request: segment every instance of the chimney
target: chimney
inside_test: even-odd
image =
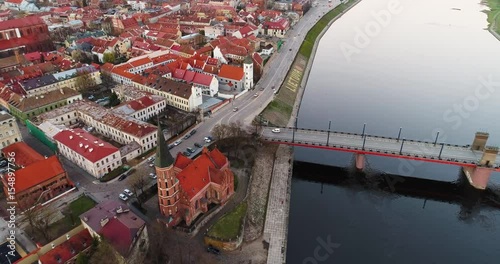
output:
[[[106,216],[106,218],[100,220],[101,227],[104,227],[109,221],[109,220]]]

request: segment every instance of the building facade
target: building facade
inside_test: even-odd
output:
[[[2,150],[3,157],[11,158],[10,161],[20,168],[12,172],[15,176],[14,195],[15,199],[24,210],[38,203],[42,203],[49,200],[62,193],[70,189],[75,185],[70,181],[66,172],[63,168],[57,156],[43,157],[24,142],[18,142],[7,147]],[[4,193],[9,193],[8,175],[4,174],[2,178]]]
[[[54,138],[57,144],[59,152],[64,156],[95,177],[100,178],[115,169],[122,165],[120,150],[112,145],[95,137],[82,129],[66,129],[55,135]]]
[[[22,141],[22,136],[19,130],[16,120],[13,116],[9,114],[5,111],[0,111],[0,136],[1,148],[8,146],[13,143],[17,142]]]

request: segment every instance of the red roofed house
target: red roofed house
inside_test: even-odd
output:
[[[79,128],[75,129],[67,129],[57,133],[54,137],[60,153],[95,177],[99,178],[122,165],[122,161],[119,148],[115,147],[107,142],[101,140],[82,129]]]
[[[175,161],[168,149],[160,127],[158,127],[158,139],[155,163],[157,178],[159,205],[161,214],[167,218],[166,221],[168,226],[175,226],[182,222],[189,226],[199,215],[207,212],[210,204],[225,204],[234,193],[234,176],[231,170],[228,159],[217,149],[210,151],[203,147],[202,154],[193,160],[186,157],[179,153]]]
[[[45,158],[23,142],[17,142],[2,150],[4,155],[8,158],[10,162],[22,168],[15,171],[11,170],[2,176],[2,181],[5,195],[12,193],[15,201],[21,201],[20,207],[31,206],[39,202],[44,202],[72,188],[73,184],[69,179],[66,172],[56,156]],[[15,177],[15,182],[14,186],[7,185],[10,177]],[[15,189],[8,189],[13,187]]]
[[[80,253],[84,253],[88,251],[92,245],[93,241],[92,237],[87,229],[83,229],[83,230],[76,234],[70,237],[66,237],[68,239],[52,249],[41,256],[40,257],[38,263],[43,264],[48,264],[71,263],[75,263],[74,261]]]
[[[271,36],[275,36],[280,38],[284,38],[290,26],[289,20],[283,17],[279,17],[279,18],[270,21],[266,21],[263,23],[263,27],[261,29],[261,33],[265,35]]]
[[[220,88],[224,90],[230,90],[241,91],[246,88],[245,85],[245,72],[243,68],[236,66],[225,64],[223,64],[220,69],[218,76],[219,84],[228,84],[226,85],[221,85]],[[252,76],[253,74],[253,68],[252,70]]]
[[[141,243],[136,243],[136,242],[148,239],[146,226],[144,221],[131,211],[129,209],[125,204],[115,200],[108,200],[98,204],[93,208],[79,216],[84,227],[88,229],[92,236],[106,239],[111,245],[120,255],[129,260],[134,259],[133,256],[140,252],[138,251]]]

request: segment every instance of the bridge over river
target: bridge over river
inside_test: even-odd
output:
[[[271,127],[263,127],[260,134],[262,139],[274,143],[314,148],[328,149],[337,151],[352,152],[356,154],[356,166],[360,171],[365,167],[365,155],[373,155],[397,158],[419,160],[431,162],[456,165],[463,167],[465,173],[471,185],[479,189],[485,189],[492,171],[500,171],[500,165],[497,161],[498,153],[498,148],[485,145],[490,134],[482,132],[477,132],[471,145],[464,146],[447,144],[438,142],[438,135],[434,142],[428,142],[416,140],[369,135],[364,133],[360,134],[310,129],[301,128]]]

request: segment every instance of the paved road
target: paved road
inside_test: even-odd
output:
[[[262,128],[262,138],[269,140],[275,140],[292,142],[292,138],[297,143],[322,145],[326,146],[327,142],[329,147],[344,148],[352,148],[352,152],[356,152],[356,148],[361,150],[363,146],[363,142],[365,143],[364,148],[366,152],[370,152],[375,155],[388,153],[390,154],[394,153],[399,154],[401,149],[402,155],[417,157],[415,156],[438,160],[441,151],[441,160],[463,163],[475,164],[480,161],[483,153],[480,151],[474,151],[466,146],[442,145],[438,143],[435,145],[431,142],[420,142],[405,140],[404,144],[402,139],[398,141],[397,138],[384,138],[371,136],[367,136],[365,141],[361,135],[355,134],[346,134],[335,132],[331,132],[328,140],[328,132],[324,131],[317,131],[298,129],[293,133],[293,128],[280,128],[280,133],[272,133],[272,127]],[[498,162],[493,165],[498,168]]]

